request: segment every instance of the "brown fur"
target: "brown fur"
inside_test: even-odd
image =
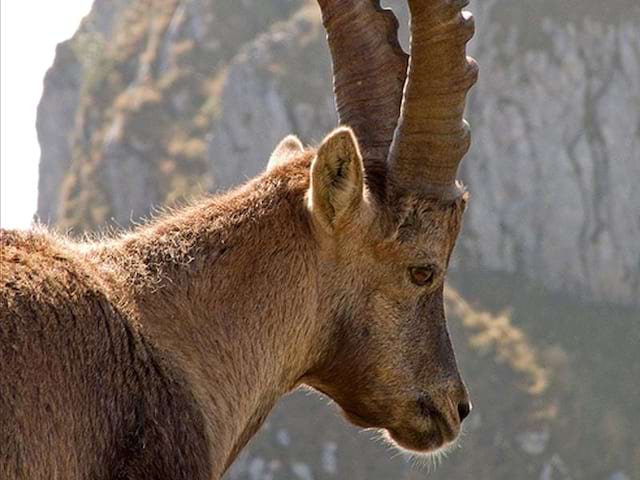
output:
[[[389,187],[386,202],[377,201],[363,184],[362,160],[350,130],[340,129],[325,140],[318,151],[301,151],[295,142],[288,142],[285,161],[274,160],[266,174],[225,195],[211,198],[114,239],[81,244],[43,232],[2,231],[0,295],[0,478],[219,478],[261,424],[279,397],[305,382],[334,398],[354,424],[385,428],[398,444],[417,451],[431,451],[454,439],[460,426],[456,406],[466,398],[445,325],[442,297],[444,275],[460,225],[464,199],[444,203]],[[417,265],[431,265],[437,270],[431,285],[420,287],[411,283],[407,268]]]

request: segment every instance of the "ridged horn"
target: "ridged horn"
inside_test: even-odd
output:
[[[401,188],[429,192],[437,196],[455,196],[458,192],[456,178],[459,164],[470,147],[470,133],[468,125],[463,118],[467,93],[477,80],[478,68],[476,61],[466,55],[466,45],[474,33],[474,22],[471,13],[462,10],[468,5],[468,0],[409,0],[411,16],[411,56],[400,116],[389,156],[389,169],[395,185]]]
[[[332,58],[334,77],[334,90],[340,123],[349,126],[354,130],[362,151],[368,184],[381,186],[386,176],[388,154],[398,119],[407,69],[408,57],[402,50],[397,38],[398,22],[394,14],[389,10],[381,8],[379,0],[319,0]]]

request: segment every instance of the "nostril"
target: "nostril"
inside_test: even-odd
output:
[[[466,401],[463,401],[458,404],[458,411],[460,422],[462,422],[470,413],[472,409],[472,406],[470,402]]]

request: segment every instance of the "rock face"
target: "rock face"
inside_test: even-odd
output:
[[[511,1],[492,0],[478,3],[479,31],[474,49],[484,72],[473,97],[469,116],[475,132],[473,151],[464,164],[464,176],[474,193],[463,243],[468,263],[495,270],[523,273],[553,289],[561,289],[586,298],[638,305],[640,301],[640,187],[635,179],[640,178],[640,31],[638,25],[640,6],[634,1],[598,2],[571,1],[561,2],[546,0],[516,7]]]
[[[640,76],[640,7],[635,0],[539,0],[532,2],[485,0],[474,5],[479,33],[471,48],[481,64],[482,76],[471,97],[468,116],[474,131],[474,144],[461,172],[473,195],[457,251],[454,276],[467,299],[450,290],[448,302],[457,354],[476,406],[463,445],[430,477],[511,479],[640,478],[640,455],[633,413],[640,405],[637,320],[640,303]],[[201,192],[227,188],[263,170],[274,146],[287,133],[296,133],[307,143],[317,143],[336,123],[328,53],[316,3],[309,0],[98,0],[73,39],[59,46],[54,64],[48,74],[38,114],[38,130],[42,151],[38,215],[45,222],[75,233],[127,225],[150,214],[154,206],[173,204]],[[338,420],[324,400],[297,393],[283,401],[226,476],[230,480],[423,478],[406,457],[398,456]],[[567,297],[635,306],[637,310],[623,311],[593,304],[587,308],[574,305]],[[403,24],[408,17],[402,1],[392,1]],[[561,291],[559,297],[541,291]]]
[[[38,206],[37,215],[44,223],[55,224],[58,220],[58,211],[62,184],[69,171],[71,155],[71,134],[73,130],[75,114],[80,101],[80,85],[82,81],[82,69],[75,54],[66,42],[59,45],[56,51],[55,62],[45,77],[43,95],[39,104],[37,119],[37,131],[42,150],[39,172],[38,199]]]
[[[302,1],[220,0],[141,0],[132,2],[117,2],[109,8],[98,1],[75,36],[60,47],[59,52],[69,52],[69,59],[58,59],[48,74],[48,84],[39,110],[41,119],[54,118],[61,107],[72,111],[57,129],[47,129],[44,119],[40,124],[40,140],[44,155],[41,164],[42,181],[39,217],[75,232],[100,228],[107,224],[123,226],[148,214],[152,205],[163,205],[212,188],[212,162],[207,158],[208,144],[219,123],[224,96],[222,90],[229,65],[242,48],[280,19],[287,18],[302,5]],[[56,96],[53,80],[63,75],[79,78],[74,98],[64,102]],[[49,175],[59,165],[66,172],[62,181]]]
[[[316,6],[300,0],[258,2],[155,0],[119,3],[108,9],[99,1],[72,41],[60,46],[55,63],[48,75],[37,121],[42,149],[39,215],[43,221],[78,231],[111,223],[122,226],[149,213],[150,205],[161,205],[201,191],[228,187],[261,171],[273,146],[287,133],[294,132],[307,142],[319,141],[335,123],[328,56]],[[640,186],[640,34],[637,28],[640,7],[632,0],[617,0],[613,3],[547,0],[524,6],[505,0],[489,0],[474,6],[480,33],[472,47],[484,71],[470,101],[469,116],[474,129],[474,144],[461,172],[473,195],[456,265],[457,269],[486,269],[520,274],[577,297],[640,306]],[[404,8],[398,8],[401,19],[406,19]]]
[[[287,22],[276,26],[246,45],[230,63],[222,86],[220,104],[220,121],[215,123],[209,143],[208,152],[215,188],[225,188],[237,184],[239,180],[250,178],[264,170],[266,161],[276,144],[287,134],[294,132],[307,141],[319,140],[336,125],[337,120],[331,86],[330,61],[327,53],[318,8],[311,6],[302,9]],[[221,162],[220,159],[234,159],[230,162]],[[292,69],[296,72],[289,78]]]

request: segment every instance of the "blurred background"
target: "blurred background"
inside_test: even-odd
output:
[[[481,65],[481,77],[471,96],[467,115],[474,133],[472,150],[462,165],[462,176],[472,195],[464,229],[457,246],[447,294],[449,321],[461,369],[475,406],[461,442],[437,468],[420,468],[370,434],[347,425],[325,398],[310,392],[296,392],[283,400],[225,477],[229,480],[342,479],[587,479],[630,480],[640,478],[640,55],[640,5],[637,0],[483,0],[472,3],[478,30],[470,49]],[[155,206],[172,205],[243,182],[264,169],[271,150],[287,133],[296,133],[305,143],[314,144],[336,125],[329,58],[317,5],[314,0],[108,0],[2,2],[2,227],[28,227],[33,215],[51,228],[74,235],[126,227],[150,214]],[[405,1],[387,1],[400,18],[402,42],[407,43]]]

